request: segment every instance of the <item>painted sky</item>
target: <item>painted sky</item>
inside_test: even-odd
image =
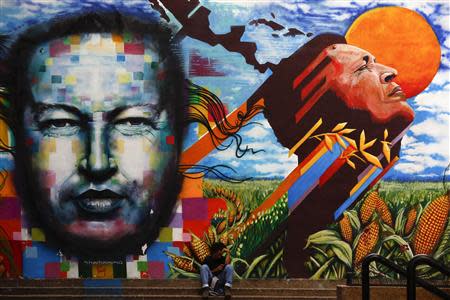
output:
[[[310,32],[314,35],[326,32],[332,32],[344,35],[348,28],[357,17],[366,11],[381,6],[402,6],[416,11],[426,18],[436,34],[441,45],[442,58],[440,69],[430,86],[423,92],[409,101],[416,113],[415,121],[403,141],[400,162],[387,174],[386,179],[412,180],[439,180],[450,160],[449,132],[450,127],[450,5],[448,1],[314,1],[224,1],[201,1],[202,5],[212,11],[209,17],[212,30],[216,33],[227,33],[232,25],[246,25],[246,30],[242,40],[256,42],[258,49],[256,57],[260,63],[268,62],[277,63],[283,58],[290,55],[309,39],[306,35],[283,36],[284,30],[276,38],[272,29],[263,25],[255,26],[248,23],[255,19],[262,18],[273,20],[287,28],[296,28],[304,32]],[[218,95],[230,111],[246,100],[264,81],[270,74],[270,70],[262,74],[247,64],[241,55],[229,52],[220,46],[213,47],[186,37],[182,43],[188,63],[190,54],[195,53],[209,60],[216,72],[226,74],[219,77],[191,76],[191,80],[206,87]],[[263,151],[253,155],[249,154],[240,159],[235,158],[233,146],[230,150],[221,152],[215,151],[200,163],[210,165],[225,163],[235,168],[237,176],[248,177],[281,177],[286,175],[298,164],[295,156],[288,159],[288,151],[279,145],[267,121],[261,116],[253,120],[259,123],[244,128],[241,132],[244,139],[244,145]],[[152,11],[149,3],[144,0],[102,1],[48,0],[44,1],[18,0],[0,0],[0,33],[14,33],[34,23],[61,13],[99,5],[112,5],[138,11]],[[196,128],[192,127],[185,146],[196,139]]]

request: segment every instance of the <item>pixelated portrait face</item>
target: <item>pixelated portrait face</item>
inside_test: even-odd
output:
[[[23,122],[26,140],[31,149],[31,166],[38,179],[42,194],[36,206],[51,227],[62,235],[97,244],[110,244],[139,233],[143,224],[153,224],[157,220],[163,189],[171,189],[165,183],[167,175],[176,172],[171,163],[176,157],[176,149],[169,143],[173,135],[173,126],[169,122],[167,111],[161,103],[161,96],[158,87],[161,71],[164,67],[150,37],[127,33],[119,35],[108,33],[86,33],[62,37],[40,44],[32,55],[27,74],[31,87],[32,100],[25,106]]]

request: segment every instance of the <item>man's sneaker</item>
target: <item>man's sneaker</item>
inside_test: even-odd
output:
[[[203,292],[201,294],[202,298],[203,299],[208,299],[209,295],[209,287],[203,287],[201,291]]]
[[[225,286],[225,300],[230,300],[232,296],[231,289],[229,286]]]

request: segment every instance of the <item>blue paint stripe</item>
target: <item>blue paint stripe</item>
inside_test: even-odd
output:
[[[359,196],[370,184],[382,171],[383,170],[378,168],[355,193],[350,197],[335,211],[334,215],[334,219],[337,220],[346,209],[353,204],[353,203]]]
[[[8,155],[4,154],[1,154],[0,157],[0,165],[2,169],[9,170],[13,170],[14,168],[14,162],[12,158]]]
[[[299,203],[299,200],[305,198],[301,196],[310,190],[310,189],[341,154],[341,148],[336,142],[333,146],[332,151],[328,151],[319,158],[308,171],[299,178],[291,187],[288,192],[288,207],[291,212]]]

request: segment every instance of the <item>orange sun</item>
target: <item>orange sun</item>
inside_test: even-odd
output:
[[[385,65],[395,68],[399,74],[394,81],[398,83],[406,93],[407,97],[412,97],[423,91],[430,83],[437,72],[440,64],[440,56],[441,54],[439,42],[429,23],[417,12],[404,8],[392,6],[373,9],[364,13],[355,20],[346,33],[346,39],[349,44],[357,46],[370,52],[376,57],[377,61]]]

